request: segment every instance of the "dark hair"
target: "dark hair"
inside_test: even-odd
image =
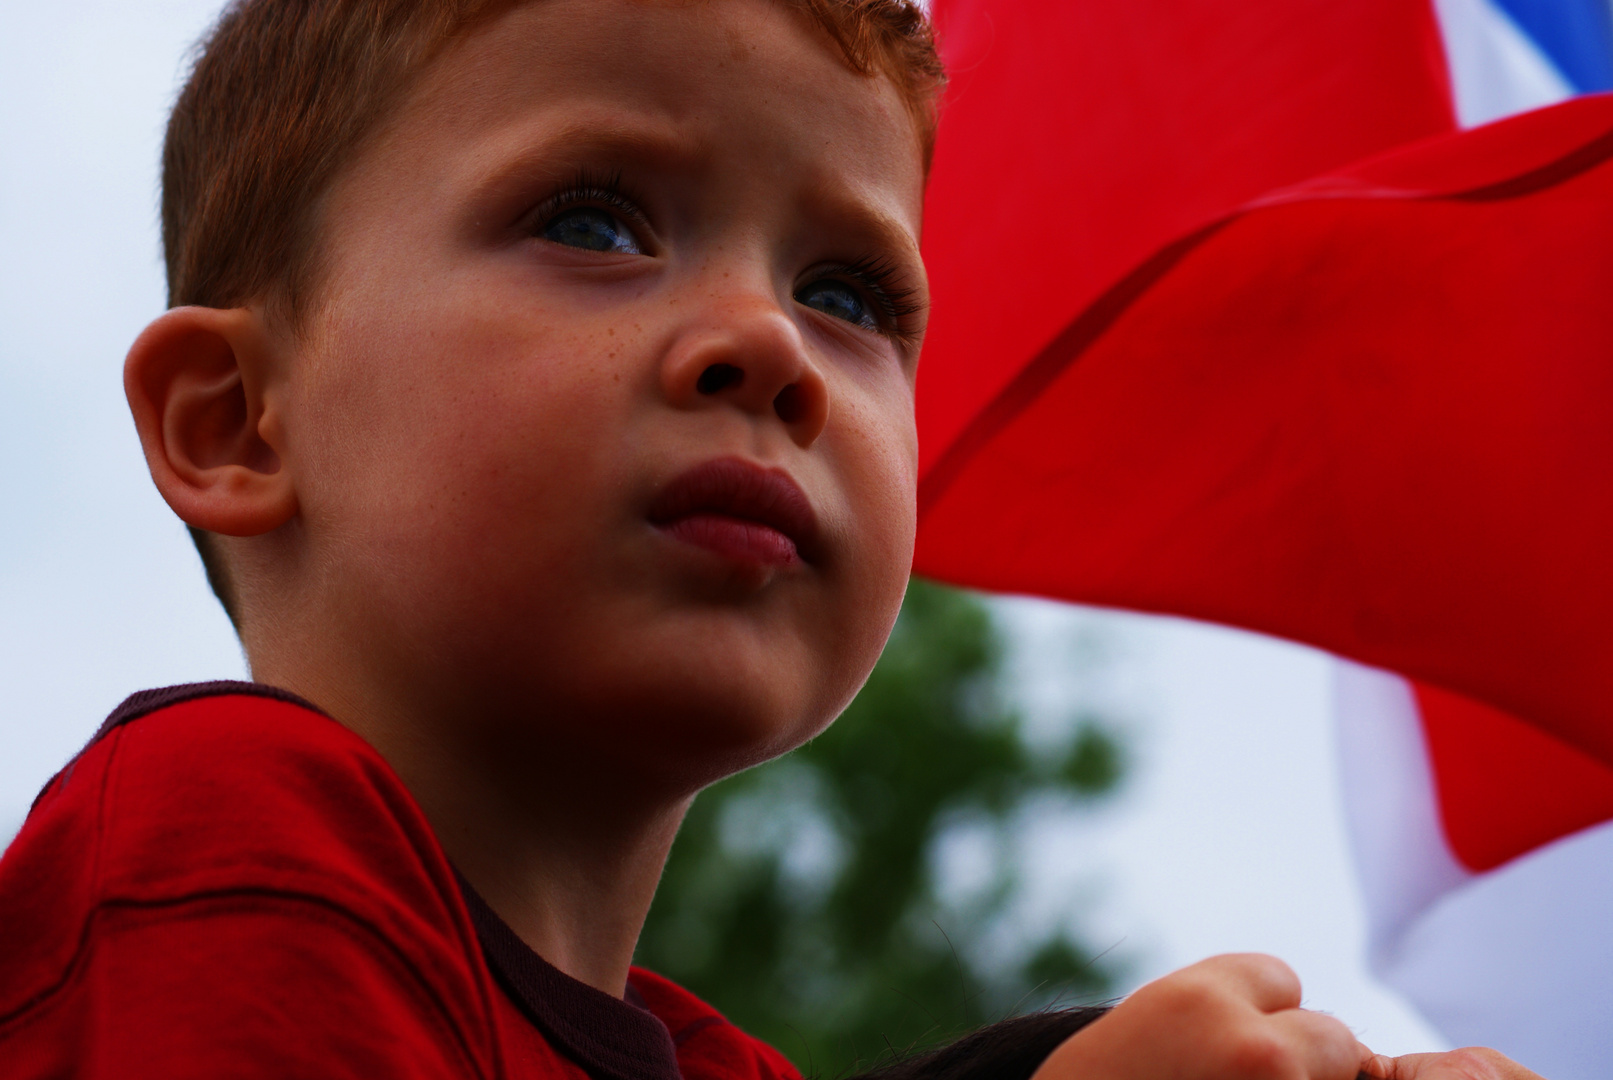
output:
[[[1008,1019],[977,1030],[942,1048],[902,1056],[855,1077],[851,1080],[1028,1080],[1062,1042],[1108,1012],[1106,1006],[1088,1006],[1061,1010],[1051,1010]]]

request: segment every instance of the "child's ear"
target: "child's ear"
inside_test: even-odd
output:
[[[152,477],[166,502],[184,522],[207,531],[238,537],[268,533],[291,519],[297,512],[296,492],[281,455],[283,423],[273,377],[270,339],[260,314],[247,308],[178,307],[152,322],[131,347],[124,369],[125,390]]]

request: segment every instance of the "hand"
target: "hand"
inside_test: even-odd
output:
[[[1493,1050],[1482,1048],[1466,1048],[1446,1053],[1413,1054],[1394,1058],[1374,1056],[1362,1065],[1362,1074],[1384,1080],[1543,1080],[1536,1073],[1514,1062]]]
[[[1323,1014],[1300,1009],[1301,982],[1287,965],[1272,957],[1250,953],[1213,957],[1142,987],[1102,1018],[1066,1040],[1042,1065],[1032,1080],[1252,1080],[1354,1080],[1370,1054],[1341,1022]],[[1394,1074],[1391,1080],[1469,1080],[1462,1074]],[[1511,1073],[1475,1074],[1474,1080],[1516,1080]]]

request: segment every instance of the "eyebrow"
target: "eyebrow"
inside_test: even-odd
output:
[[[805,210],[812,217],[834,223],[835,231],[867,249],[857,254],[890,257],[898,274],[907,279],[903,286],[913,288],[913,302],[918,305],[921,314],[927,314],[930,304],[928,281],[919,240],[898,216],[881,208],[878,201],[858,198],[839,185],[808,183]]]
[[[884,251],[900,255],[904,262],[911,261],[923,267],[919,242],[898,216],[879,209],[876,203],[845,197],[839,190],[808,200],[808,213],[834,221],[845,231]]]
[[[542,117],[502,130],[477,148],[475,157],[483,160],[479,166],[472,166],[464,203],[476,218],[508,201],[519,202],[535,185],[561,183],[573,175],[578,157],[607,162],[614,158],[688,174],[697,170],[702,156],[698,141],[668,125],[640,124],[629,125],[603,118],[591,119],[573,111],[568,122],[557,126]]]

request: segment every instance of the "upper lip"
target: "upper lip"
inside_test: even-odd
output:
[[[812,562],[816,554],[818,530],[816,515],[809,499],[796,482],[780,468],[766,468],[740,458],[723,457],[694,466],[673,479],[658,493],[647,514],[652,524],[665,525],[695,514],[708,513],[758,523],[774,529],[791,539],[803,561]]]

